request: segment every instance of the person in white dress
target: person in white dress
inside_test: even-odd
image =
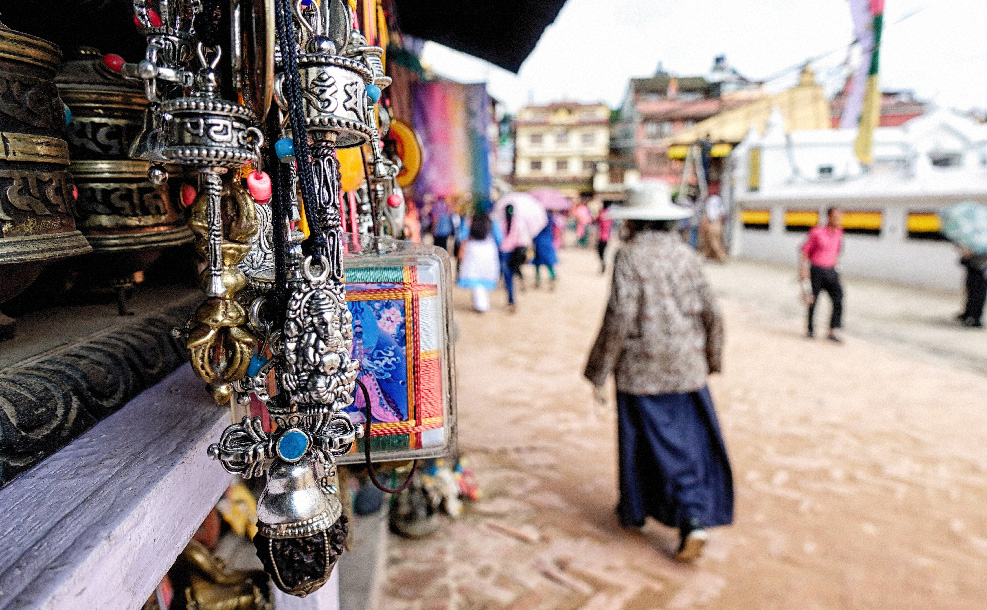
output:
[[[476,213],[471,220],[468,240],[463,243],[459,253],[460,260],[458,286],[471,289],[473,297],[473,306],[476,311],[482,313],[490,310],[490,298],[489,293],[497,288],[501,272],[498,228],[487,213],[482,211]]]

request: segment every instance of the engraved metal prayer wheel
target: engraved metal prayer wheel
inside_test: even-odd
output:
[[[75,204],[67,144],[64,139],[65,111],[54,82],[55,72],[61,57],[60,49],[45,40],[12,30],[0,24],[0,177],[0,303],[8,300],[31,284],[45,264],[55,260],[88,252],[91,248],[76,226],[73,212]]]
[[[147,178],[148,162],[129,158],[128,152],[142,130],[147,99],[141,84],[126,80],[103,64],[101,53],[94,48],[82,48],[75,59],[65,62],[56,78],[60,96],[73,114],[67,129],[72,174],[79,193],[76,212],[78,227],[87,238],[97,254],[120,254],[106,259],[111,265],[110,274],[127,274],[142,270],[160,255],[164,248],[189,242],[192,238],[185,216],[176,206],[166,187],[153,185]]]
[[[374,128],[366,123],[367,103],[366,86],[373,83],[373,74],[368,67],[356,60],[324,52],[303,54],[299,58],[299,68],[302,86],[306,127],[311,135],[318,139],[329,139],[334,141],[335,148],[345,148],[361,146],[371,139]]]

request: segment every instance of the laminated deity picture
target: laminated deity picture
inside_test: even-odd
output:
[[[352,357],[360,363],[360,373],[358,378],[365,386],[368,392],[373,423],[390,423],[406,421],[409,415],[407,341],[405,319],[405,303],[403,299],[384,299],[369,301],[350,301],[348,306],[353,316],[353,346]],[[366,406],[362,392],[357,392],[354,403],[351,407],[351,417],[355,423],[364,423]]]

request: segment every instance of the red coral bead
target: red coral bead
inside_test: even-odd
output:
[[[157,12],[152,9],[148,9],[148,19],[150,22],[151,26],[156,28],[161,26],[163,22],[160,16]],[[134,19],[135,25],[139,28],[143,27],[143,25],[137,16],[135,14]]]
[[[105,54],[102,59],[103,64],[109,69],[116,73],[120,73],[125,62],[125,60],[122,56],[115,54]]]
[[[182,204],[186,207],[192,206],[197,196],[197,190],[191,185],[186,183],[182,185],[180,196]]]

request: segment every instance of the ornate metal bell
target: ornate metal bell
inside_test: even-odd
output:
[[[253,538],[259,557],[278,588],[292,595],[305,596],[322,586],[329,578],[343,547],[348,530],[347,521],[338,498],[325,492],[315,472],[315,463],[309,453],[292,463],[278,458],[268,471],[266,485],[258,500],[258,534]],[[281,445],[289,435],[282,436]]]

